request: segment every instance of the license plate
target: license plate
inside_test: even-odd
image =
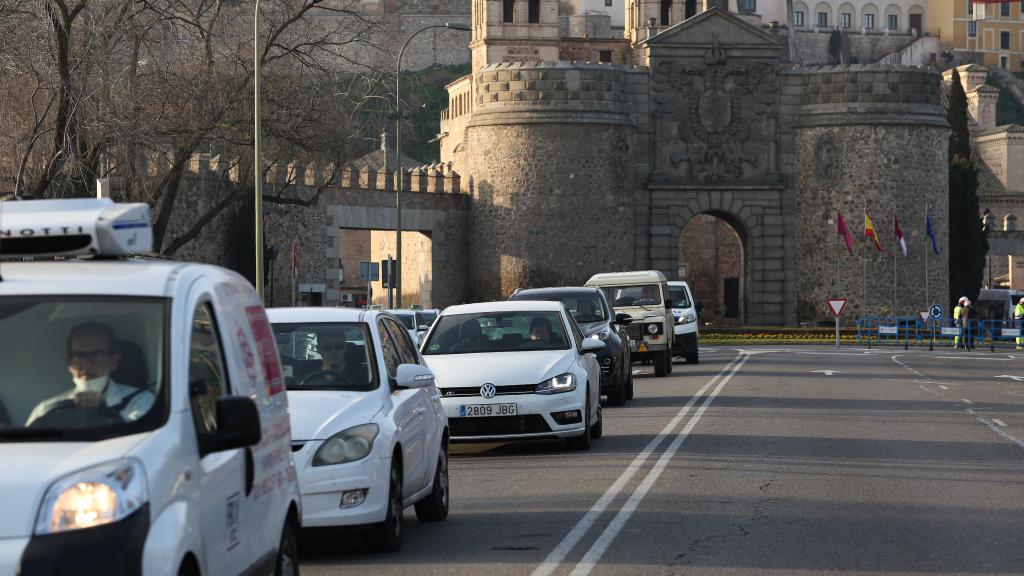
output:
[[[517,415],[517,405],[513,403],[508,404],[495,404],[473,405],[460,405],[460,417],[479,417],[502,416],[513,416]]]

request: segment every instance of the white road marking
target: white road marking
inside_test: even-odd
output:
[[[969,360],[994,361],[1010,361],[1011,358],[971,356],[965,354],[961,356],[943,356],[933,357],[936,359]]]
[[[997,419],[993,418],[992,421],[1001,427],[1005,427],[1007,426],[1005,422],[999,419]]]
[[[976,417],[976,420],[985,425],[998,435],[1014,443],[1024,449],[1024,441],[1005,431],[996,426],[992,422],[980,417]]]
[[[656,437],[649,442],[612,485],[595,503],[591,508],[533,572],[531,576],[548,576],[553,573],[568,554],[596,522],[604,511],[633,478],[638,470],[658,446],[671,433],[708,389],[713,386],[736,365],[745,362],[749,355],[740,354],[717,374],[695,394],[690,399]]]
[[[944,390],[949,390],[949,388],[943,385],[939,385],[939,389],[940,388]]]
[[[706,397],[703,403],[665,451],[648,474],[570,574],[570,576],[587,576],[603,555],[665,469],[672,458],[697,424],[707,408],[728,382],[751,356],[742,354],[738,363],[734,362],[728,373],[720,381],[711,394]]]
[[[1020,376],[1012,375],[998,375],[1000,376],[995,376],[995,378],[1006,378],[1011,379],[1017,382],[1024,381],[1024,377]]]
[[[839,374],[843,373],[839,371],[827,370],[815,370],[817,371],[812,371],[812,373],[821,373],[825,375],[826,376],[831,376],[835,374]]]
[[[965,399],[961,399],[961,401],[967,404],[972,404],[974,403],[970,400],[968,399],[963,398]]]

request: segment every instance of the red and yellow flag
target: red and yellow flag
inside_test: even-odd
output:
[[[877,251],[880,252],[884,252],[881,246],[877,235],[874,229],[869,213],[865,209],[865,237],[870,237],[872,240]]]

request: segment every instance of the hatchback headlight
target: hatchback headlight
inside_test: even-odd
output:
[[[569,392],[576,389],[576,378],[570,373],[565,373],[545,381],[538,385],[534,392],[541,394],[555,394]]]
[[[600,331],[592,335],[591,338],[597,340],[606,341],[610,336],[610,332],[607,330],[600,330]]]
[[[317,466],[333,465],[356,461],[366,457],[372,451],[373,443],[379,432],[378,424],[369,423],[349,428],[333,435],[318,448],[313,458],[312,465]]]
[[[35,529],[37,535],[63,532],[93,527],[120,521],[140,509],[148,500],[148,489],[143,468],[140,462],[132,458],[108,463],[74,473],[59,480],[51,485],[44,496],[37,518]]]

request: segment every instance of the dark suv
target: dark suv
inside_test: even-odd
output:
[[[597,355],[601,370],[600,393],[607,396],[610,405],[620,406],[633,397],[633,386],[629,342],[625,327],[632,320],[629,315],[621,314],[616,317],[603,292],[599,288],[579,287],[519,289],[508,300],[561,301],[576,321],[585,337],[601,339],[606,346]]]

